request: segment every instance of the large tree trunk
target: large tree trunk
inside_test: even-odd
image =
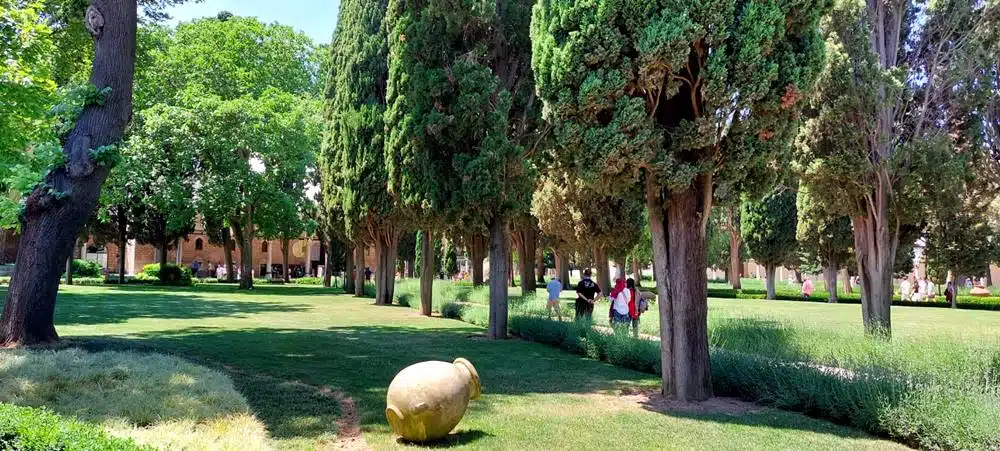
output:
[[[544,253],[542,249],[538,249],[536,253],[536,259],[535,263],[536,267],[536,283],[543,286],[546,284],[545,275],[545,270]]]
[[[646,173],[645,194],[653,246],[654,270],[657,275],[657,289],[660,318],[662,389],[664,395],[682,401],[700,401],[712,397],[711,372],[708,344],[707,308],[707,282],[705,252],[705,230],[711,199],[711,177],[701,176],[696,183],[683,191],[671,193],[668,197],[665,220],[661,190],[650,175]]]
[[[472,272],[472,278],[473,286],[481,286],[484,282],[485,238],[478,234],[474,234],[471,238],[469,248],[470,248]]]
[[[169,248],[167,243],[165,237],[159,242],[159,249],[158,262],[161,272],[165,268],[168,263],[168,252]]]
[[[631,262],[633,278],[634,278],[636,287],[641,287],[642,271],[641,265],[637,259],[633,258]]]
[[[73,260],[73,256],[72,254],[65,260],[65,281],[66,285],[74,285],[72,264]]]
[[[124,221],[119,220],[118,229],[119,227],[118,246],[119,249],[117,262],[118,272],[118,277],[119,285],[125,284],[126,280],[125,273],[126,255],[125,255],[127,243],[127,230]]]
[[[376,295],[376,305],[391,305],[393,300],[394,292],[396,260],[398,249],[398,242],[399,234],[394,226],[390,225],[381,229],[376,236],[376,252],[377,258],[375,271]]]
[[[518,248],[520,281],[523,294],[534,293],[536,289],[536,279],[534,275],[534,270],[537,239],[537,233],[534,229],[529,227],[522,231],[514,232],[520,237],[515,241]]]
[[[7,247],[8,231],[0,226],[0,264],[6,264],[7,262],[6,251]]]
[[[420,292],[421,314],[429,317],[432,313],[433,299],[434,266],[435,254],[434,256],[433,231],[427,230],[422,235],[423,239],[421,243],[421,261]]]
[[[508,303],[508,295],[505,276],[508,272],[507,265],[509,261],[508,256],[509,249],[507,233],[507,227],[504,220],[499,217],[494,217],[489,224],[490,240],[490,274],[489,283],[490,301],[489,316],[488,339],[507,339]]]
[[[593,251],[596,269],[597,273],[596,276],[599,286],[604,294],[609,294],[613,287],[606,249],[598,245]]]
[[[62,140],[65,165],[54,169],[45,178],[45,185],[34,190],[25,200],[24,223],[15,267],[0,320],[0,346],[28,345],[56,341],[58,337],[53,322],[58,284],[63,263],[71,253],[75,239],[96,206],[103,183],[111,167],[95,163],[91,158],[91,151],[120,142],[130,117],[136,43],[137,11],[136,0],[92,0],[85,20],[92,25],[95,48],[89,84],[108,91],[102,102],[87,104],[70,133]]]
[[[506,254],[507,256],[506,266],[507,270],[507,278],[510,287],[516,287],[514,275],[514,270],[513,253],[512,244],[509,239],[509,231],[506,233],[508,234]],[[491,235],[491,247],[493,237]],[[492,257],[491,260],[492,263]]]
[[[365,276],[365,258],[366,244],[360,243],[355,246],[354,259],[354,295],[357,297],[365,297],[365,292],[366,279]]]
[[[853,287],[851,283],[851,277],[848,270],[846,268],[841,271],[843,281],[844,289],[845,294],[853,294]]]
[[[730,239],[730,262],[729,277],[732,288],[737,290],[742,288],[741,283],[742,263],[740,255],[740,250],[742,246],[741,238],[738,215],[738,206],[729,206],[728,223]]]
[[[801,285],[803,282],[803,280],[801,272],[797,269],[796,268],[793,272],[795,280],[796,283]]]
[[[837,282],[837,269],[835,264],[828,262],[823,267],[824,284],[828,294],[828,302],[833,303],[838,303]]]
[[[672,342],[674,397],[682,401],[700,401],[712,397],[711,370],[709,356],[707,315],[707,287],[705,235],[708,216],[711,208],[712,188],[710,175],[701,175],[694,184],[683,191],[671,193],[668,198],[667,212],[667,227],[669,235],[667,276],[670,280],[670,292],[669,299],[672,304]]]
[[[282,278],[285,283],[290,283],[289,256],[290,239],[286,238],[282,238],[281,243],[282,262],[283,268],[282,270],[283,276]]]
[[[766,299],[770,300],[774,300],[776,297],[776,265],[772,263],[765,263],[766,285]]]
[[[235,280],[233,256],[232,255],[233,250],[232,243],[231,231],[230,227],[224,227],[222,231],[223,244],[225,265],[226,265],[226,282],[232,282]]]
[[[889,200],[888,175],[883,171],[878,173],[880,181],[874,193],[875,197],[868,209],[875,208],[864,216],[852,216],[855,244],[855,252],[858,263],[858,273],[861,279],[862,314],[866,332],[872,335],[879,335],[887,338],[891,336],[891,321],[890,312],[893,288],[892,281],[892,272],[896,248],[898,244],[898,225],[890,227],[887,223],[889,219],[888,204]]]
[[[252,241],[254,234],[254,228],[252,220],[253,216],[253,208],[248,208],[245,224],[242,220],[231,220],[233,227],[233,231],[236,236],[237,243],[240,249],[241,265],[241,272],[239,282],[239,288],[248,290],[253,289],[253,276]]]
[[[349,294],[355,292],[355,274],[354,265],[356,249],[356,245],[351,245],[350,242],[345,242],[345,260],[344,283],[344,291]]]
[[[332,284],[331,281],[331,276],[333,260],[331,257],[331,251],[333,247],[332,239],[331,241],[327,241],[325,252],[323,253],[324,261],[323,287],[330,288]]]
[[[662,380],[661,393],[665,396],[675,396],[674,374],[675,362],[673,351],[673,328],[672,324],[673,312],[673,305],[670,300],[671,285],[670,278],[662,277],[656,279],[656,284],[661,342],[661,376]],[[660,190],[652,179],[651,175],[647,172],[645,183],[645,197],[652,242],[654,276],[668,273],[667,269],[669,265],[668,244],[668,235],[665,229],[666,218],[664,212],[664,204]]]
[[[556,265],[556,271],[559,278],[565,288],[569,288],[570,284],[570,266],[565,253],[561,252],[557,252],[555,255]]]

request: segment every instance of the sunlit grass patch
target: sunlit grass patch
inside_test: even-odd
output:
[[[58,414],[101,426],[113,435],[134,438],[137,443],[150,445],[162,449],[183,449],[190,450],[213,449],[251,450],[267,448],[267,433],[262,423],[254,417],[243,397],[224,374],[177,358],[163,355],[112,351],[92,353],[76,349],[59,350],[5,350],[0,353],[0,402],[35,407],[45,407]]]

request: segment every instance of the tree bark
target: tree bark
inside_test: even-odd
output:
[[[728,221],[730,240],[730,267],[729,272],[730,284],[734,290],[738,290],[742,288],[741,281],[742,263],[740,255],[740,250],[742,246],[739,224],[738,223],[738,206],[729,206],[729,212]]]
[[[853,294],[853,288],[851,282],[851,278],[848,270],[846,268],[841,271],[842,275],[844,290],[845,294]]]
[[[285,283],[290,283],[289,259],[288,259],[290,243],[290,239],[286,238],[282,238],[281,242],[282,262],[283,267],[282,272],[283,273],[282,278]]]
[[[323,287],[330,288],[332,284],[331,279],[332,260],[330,251],[333,245],[331,240],[326,246],[325,252],[323,253],[324,261]]]
[[[535,256],[536,252],[537,234],[532,227],[518,232],[515,232],[521,237],[516,241],[518,245],[520,282],[522,287],[522,294],[533,293],[536,291],[536,279],[534,275]]]
[[[73,256],[72,254],[65,260],[65,281],[66,285],[70,285],[70,286],[74,284],[72,266]]]
[[[802,276],[801,271],[797,270],[793,270],[794,275],[796,283],[801,284],[803,283],[803,279]]]
[[[489,281],[490,303],[489,316],[488,339],[495,340],[507,338],[508,307],[508,295],[505,276],[508,272],[507,266],[509,261],[508,256],[509,249],[507,233],[507,226],[502,218],[494,217],[489,224],[490,240],[490,277]]]
[[[670,278],[662,277],[657,279],[656,284],[661,342],[661,393],[667,397],[675,396],[674,372],[675,364],[673,349],[673,340],[674,328],[672,324],[673,314],[673,306],[670,295],[671,289]],[[645,198],[650,228],[652,243],[654,277],[668,273],[669,260],[668,247],[668,235],[665,229],[666,220],[664,210],[664,202],[661,195],[661,189],[655,185],[651,175],[647,172],[645,176]]]
[[[391,305],[393,299],[394,293],[396,258],[398,250],[398,242],[399,234],[393,226],[390,225],[381,229],[376,236],[376,249],[377,259],[375,271],[376,295],[376,305]]]
[[[253,216],[253,208],[249,206],[246,215],[246,220],[241,219],[230,219],[233,226],[233,231],[236,236],[237,243],[240,249],[241,271],[239,282],[239,288],[248,290],[253,289],[253,279],[252,240],[255,232],[252,220]]]
[[[507,259],[506,263],[507,273],[507,278],[510,287],[516,287],[514,275],[514,268],[512,246],[509,237],[505,240],[507,244],[506,253]],[[491,235],[490,239],[492,244],[493,237]],[[505,233],[509,235],[509,231]],[[491,265],[492,263],[492,257],[491,259]]]
[[[126,259],[125,252],[127,244],[127,230],[124,221],[119,220],[118,228],[119,227],[118,245],[119,249],[117,262],[118,270],[118,277],[119,285],[124,285],[126,280],[125,273],[125,269]]]
[[[7,264],[7,259],[6,255],[8,234],[7,230],[0,227],[0,264]]]
[[[884,180],[875,188],[876,200],[871,204],[876,207],[865,216],[852,216],[855,244],[855,252],[858,263],[858,273],[861,279],[862,314],[866,332],[871,335],[878,335],[887,338],[891,337],[891,319],[890,312],[893,288],[892,281],[892,271],[896,248],[898,244],[898,226],[891,227],[885,223],[889,220],[888,207],[888,180]]]
[[[599,286],[604,294],[608,294],[613,287],[613,285],[610,274],[610,270],[606,251],[603,247],[599,246],[593,250],[593,252],[597,274],[596,275]]]
[[[233,252],[232,243],[232,235],[230,227],[224,227],[222,231],[225,264],[226,266],[226,278],[227,282],[233,282],[235,279],[233,259],[232,252]]]
[[[570,272],[569,263],[565,254],[566,253],[557,252],[555,256],[556,264],[556,271],[564,287],[568,289],[570,282]]]
[[[435,258],[434,254],[433,235],[433,231],[425,230],[423,236],[421,254],[420,300],[421,304],[421,314],[425,316],[431,316],[432,312],[433,302],[434,262]]]
[[[88,23],[92,23],[95,48],[90,83],[100,89],[109,89],[103,102],[86,105],[72,130],[63,140],[64,165],[53,169],[45,179],[45,185],[35,189],[25,200],[24,223],[17,259],[0,320],[0,346],[28,345],[51,342],[58,339],[53,323],[58,283],[63,263],[71,253],[72,244],[96,206],[102,185],[107,177],[110,167],[93,162],[90,154],[92,150],[119,143],[131,116],[132,87],[135,61],[137,14],[136,0],[93,0],[87,10]]]
[[[472,267],[472,278],[473,286],[481,286],[484,282],[485,241],[484,237],[475,233],[470,240],[470,263]]]
[[[829,262],[823,266],[824,285],[828,293],[828,303],[838,303],[837,280],[837,275],[838,273],[836,265]]]
[[[536,253],[536,259],[535,263],[536,267],[536,277],[537,275],[536,283],[543,286],[546,284],[545,275],[544,253],[542,249],[538,249]]]
[[[633,278],[634,278],[636,287],[641,287],[642,271],[641,265],[638,260],[633,258],[631,262]]]
[[[766,285],[766,299],[770,300],[774,300],[776,297],[776,283],[775,279],[776,275],[776,265],[772,263],[765,263]]]
[[[681,401],[703,401],[713,396],[709,355],[707,313],[708,313],[705,235],[712,196],[712,180],[710,175],[700,175],[686,190],[670,192],[667,203],[667,231],[670,237],[667,247],[669,265],[665,267],[665,279],[669,279],[669,298],[672,316],[668,318],[672,335],[672,349],[673,397]]]
[[[366,279],[365,276],[365,256],[366,246],[364,243],[360,243],[355,246],[354,259],[354,293],[356,297],[365,297],[365,292]]]
[[[168,263],[168,250],[169,248],[164,237],[159,244],[159,251],[158,262],[161,272],[165,268]]]
[[[355,293],[355,278],[354,261],[356,250],[355,251],[356,246],[350,244],[349,242],[345,242],[345,260],[344,283],[344,289],[345,293]]]

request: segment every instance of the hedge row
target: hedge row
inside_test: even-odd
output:
[[[708,296],[712,298],[743,299],[766,299],[766,290],[744,289],[739,290],[720,288],[708,288]],[[980,297],[961,295],[958,298],[957,307],[961,309],[984,310],[1000,310],[1000,297]],[[809,298],[803,297],[800,293],[793,291],[776,291],[776,300],[810,302],[827,302],[827,292],[818,292]],[[894,296],[892,305],[898,306],[951,308],[950,304],[943,300],[918,302],[901,300],[898,296]],[[842,294],[838,295],[838,303],[851,304],[861,304],[860,294]]]
[[[922,449],[1000,449],[1000,402],[994,394],[957,386],[945,381],[927,379],[917,375],[866,364],[863,371],[837,369],[804,362],[793,362],[765,356],[731,351],[715,347],[711,349],[712,383],[716,395],[736,397],[753,402],[831,420]],[[515,314],[510,317],[509,326],[511,333],[524,339],[559,347],[573,353],[650,374],[661,374],[659,341],[632,337],[628,333],[608,334],[582,323],[559,322],[532,314]],[[482,307],[465,306],[442,316],[461,316]],[[915,379],[924,379],[918,384],[913,383]]]
[[[0,404],[0,449],[8,450],[31,451],[145,451],[154,448],[137,446],[131,439],[113,438],[98,427],[61,417],[46,410],[4,404]]]

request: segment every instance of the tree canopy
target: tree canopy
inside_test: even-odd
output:
[[[614,188],[644,186],[650,222],[660,298],[671,300],[660,304],[664,393],[683,400],[704,399],[711,395],[708,357],[705,234],[715,185],[741,178],[747,171],[738,168],[762,167],[778,153],[787,151],[787,143],[796,132],[802,101],[823,65],[823,46],[817,25],[828,4],[826,0],[763,3],[729,1],[685,2],[676,0],[609,2],[542,0],[535,4],[532,23],[532,63],[538,88],[556,137],[555,161],[577,171],[580,177]]]

